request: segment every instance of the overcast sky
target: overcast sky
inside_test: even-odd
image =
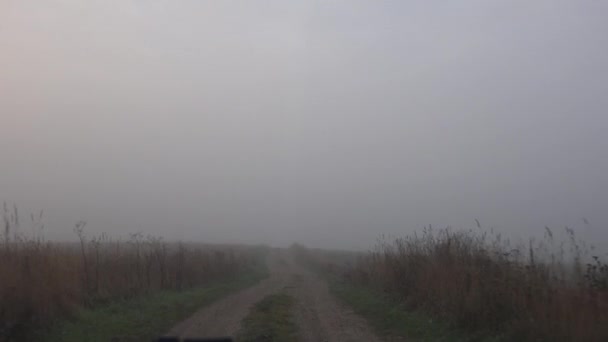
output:
[[[560,229],[569,224],[597,242],[608,240],[608,2],[599,0],[453,1],[316,1],[0,0],[0,200],[18,204],[23,212],[45,209],[48,237],[71,238],[73,224],[80,219],[88,220],[90,231],[124,235],[128,232],[144,231],[176,239],[284,244],[294,240],[320,247],[365,248],[380,234],[404,234],[424,225],[470,227],[478,217],[483,225],[521,236],[541,231],[545,225]]]

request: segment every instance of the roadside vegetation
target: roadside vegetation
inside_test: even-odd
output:
[[[574,232],[567,228],[561,238],[554,237],[554,232],[546,228],[544,241],[531,241],[525,246],[514,246],[499,234],[486,231],[479,226],[475,229],[463,231],[425,229],[422,233],[401,238],[381,239],[376,249],[366,254],[354,254],[337,262],[332,260],[332,252],[312,251],[299,246],[294,247],[300,259],[330,275],[340,274],[331,280],[332,291],[369,319],[382,334],[414,337],[426,341],[513,341],[608,341],[608,267],[594,250],[575,238]]]
[[[295,342],[298,340],[297,335],[297,328],[292,313],[293,311],[294,299],[285,293],[279,293],[267,297],[255,305],[247,317],[243,320],[241,331],[238,333],[237,340],[243,342]]]
[[[224,296],[255,284],[261,279],[265,277],[264,269],[259,268],[248,272],[243,272],[229,279],[217,280],[204,286],[182,291],[161,291],[157,293],[114,302],[89,309],[80,310],[72,319],[60,321],[51,329],[36,336],[35,340],[54,342],[78,342],[82,341],[99,342],[109,342],[152,341],[169,331],[172,326],[190,316],[199,309]]]
[[[196,307],[229,292],[251,284],[264,275],[260,268],[263,248],[239,246],[221,246],[174,242],[170,243],[158,237],[146,236],[140,233],[133,234],[126,240],[113,239],[106,235],[91,236],[87,234],[84,221],[77,224],[74,229],[78,243],[63,243],[47,241],[43,236],[42,214],[32,216],[24,223],[20,217],[17,209],[4,206],[1,214],[3,226],[0,249],[0,341],[15,341],[30,340],[33,331],[41,335],[56,336],[59,327],[68,335],[53,340],[70,341],[69,335],[80,329],[115,331],[141,331],[146,337],[148,332],[161,332],[153,329],[160,329],[191,312]],[[160,323],[160,317],[168,318],[164,325]],[[24,234],[22,226],[28,226],[28,234]],[[92,335],[85,335],[87,341],[93,341]]]

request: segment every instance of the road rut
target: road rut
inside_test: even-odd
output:
[[[228,336],[235,336],[239,330],[241,321],[245,318],[253,305],[267,296],[281,291],[285,291],[294,297],[296,301],[294,316],[298,325],[300,341],[305,342],[333,341],[338,342],[381,342],[364,320],[331,296],[326,282],[317,275],[298,264],[289,252],[284,250],[272,250],[266,258],[270,276],[256,285],[224,298],[201,309],[189,318],[173,327],[167,335],[189,338]]]

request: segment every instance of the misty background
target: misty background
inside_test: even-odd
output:
[[[80,219],[88,220],[87,230],[120,236],[139,231],[176,239],[285,245],[295,240],[317,247],[368,248],[380,234],[402,235],[428,224],[464,228],[480,223],[514,236],[541,235],[544,227],[575,227],[578,234],[600,245],[608,240],[608,2],[551,0],[519,1],[250,1],[0,0],[0,201],[17,204],[23,214],[45,210],[46,236],[55,239],[74,239],[73,224]]]

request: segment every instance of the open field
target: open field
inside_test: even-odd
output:
[[[608,342],[608,0],[320,1],[296,0],[0,0],[0,342]]]
[[[566,230],[569,244],[553,241],[553,232],[547,228],[545,241],[514,247],[499,235],[478,230],[460,231],[426,229],[420,234],[380,242],[375,250],[368,252],[335,251],[312,249],[296,244],[287,249],[171,242],[155,237],[134,234],[127,240],[116,240],[105,235],[89,236],[82,221],[74,229],[79,242],[63,243],[46,241],[42,236],[26,237],[20,233],[18,215],[5,210],[3,239],[0,252],[0,341],[132,341],[149,340],[161,334],[184,337],[236,336],[244,342],[265,339],[271,341],[472,341],[605,341],[608,337],[608,266],[575,238],[572,230]]]
[[[251,273],[258,265],[264,248],[241,246],[219,246],[190,243],[166,242],[162,238],[134,234],[126,241],[113,239],[105,235],[93,236],[87,234],[84,223],[77,224],[75,232],[79,238],[79,243],[62,243],[47,241],[42,237],[26,237],[20,233],[18,215],[9,215],[5,209],[3,238],[0,247],[0,341],[12,341],[29,340],[32,330],[42,331],[62,325],[66,319],[80,320],[84,317],[93,317],[99,313],[95,310],[124,310],[127,317],[131,305],[148,305],[150,311],[154,311],[155,305],[175,305],[185,313],[175,315],[175,320],[182,319],[188,308],[179,308],[181,302],[193,300],[199,304],[242,287],[253,284]],[[174,312],[165,312],[170,317]],[[120,323],[129,326],[128,321]],[[157,298],[148,302],[148,298]]]
[[[455,232],[448,229],[437,231],[428,228],[421,233],[402,238],[382,240],[374,251],[367,253],[343,253],[314,250],[298,247],[300,258],[321,272],[329,275],[333,293],[352,306],[386,336],[395,335],[406,335],[429,341],[444,340],[601,341],[608,341],[608,267],[592,248],[585,248],[583,243],[577,240],[571,230],[566,229],[567,243],[554,240],[553,232],[547,228],[545,241],[531,242],[525,246],[513,246],[499,235],[485,232],[481,229]]]

